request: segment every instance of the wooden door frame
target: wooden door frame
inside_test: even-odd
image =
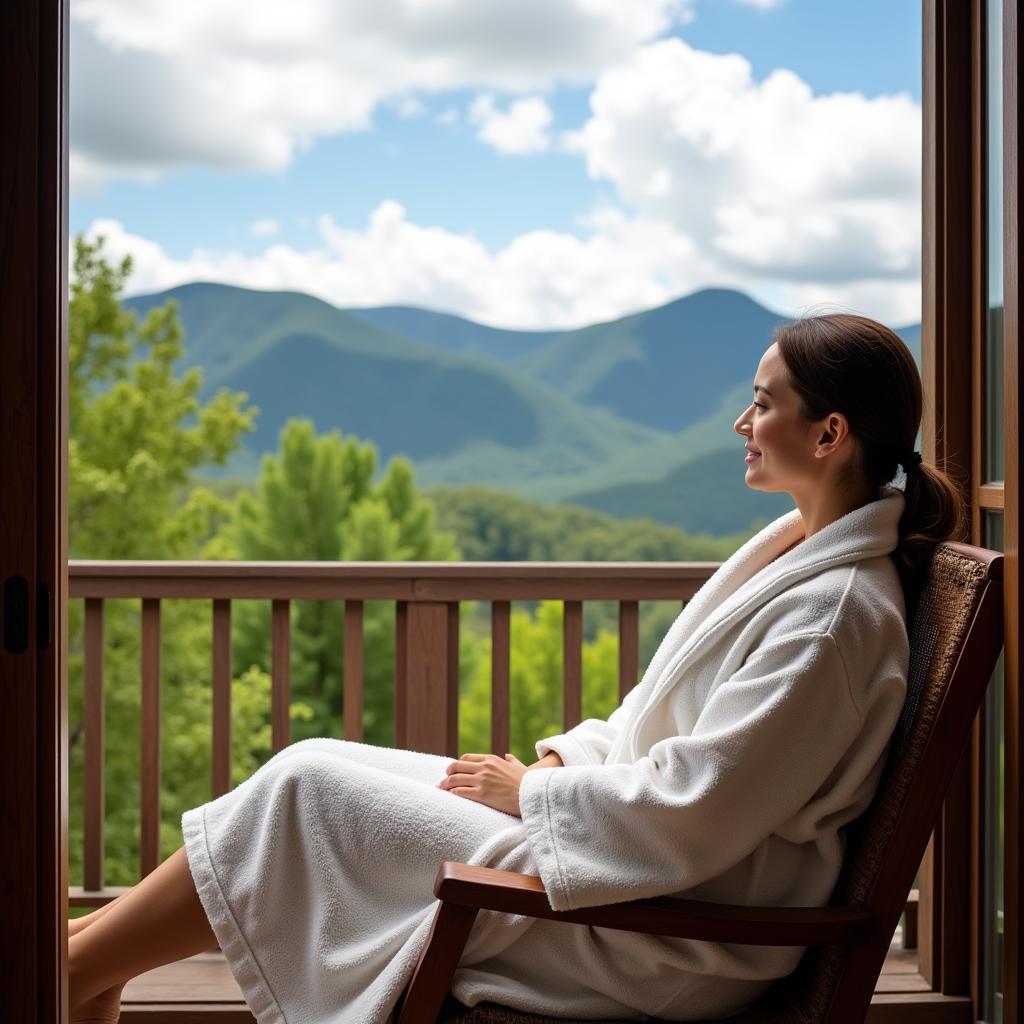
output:
[[[0,820],[5,825],[0,850],[0,971],[5,1019],[60,1024],[68,1019],[66,973],[67,901],[67,697],[65,680],[67,583],[66,492],[67,382],[67,4],[61,0],[6,0],[0,6],[0,81],[5,101],[0,111],[4,152],[0,165],[0,458],[4,486],[0,492],[0,611],[6,632],[0,628]]]
[[[923,0],[922,303],[921,372],[925,395],[922,428],[924,458],[946,471],[958,484],[973,507],[972,476],[972,327],[974,304],[970,255],[975,231],[972,95],[972,9],[978,0]],[[971,751],[966,751],[958,766],[920,868],[918,940],[920,972],[936,991],[949,995],[967,994],[970,984],[971,854],[970,831],[963,826],[970,819],[972,794]],[[956,539],[979,543],[968,533]]]
[[[1003,1014],[1006,1021],[1024,1020],[1024,993],[1020,987],[1024,967],[1024,942],[1021,935],[1024,904],[1021,858],[1024,854],[1021,799],[1024,794],[1024,766],[1021,737],[1024,726],[1024,703],[1021,691],[1021,649],[1020,552],[1021,534],[1020,507],[1022,467],[1020,442],[1022,390],[1024,383],[1024,369],[1020,356],[1020,283],[1022,216],[1020,189],[1021,138],[1024,127],[1020,103],[1022,23],[1019,0],[1004,0],[1003,8],[1004,328],[1005,475],[1004,548],[1005,559],[1006,637],[1004,656],[1005,734],[1004,933],[1003,986]]]
[[[984,150],[985,45],[983,0],[923,0],[923,234],[922,375],[927,396],[923,426],[925,455],[957,479],[970,503],[970,543],[981,544],[985,508],[1004,511],[1005,607],[1004,695],[1005,699],[1005,774],[1003,1009],[1005,1021],[1024,1020],[1022,921],[1024,917],[1022,807],[1024,784],[1021,734],[1024,724],[1020,668],[1020,408],[1024,374],[1021,367],[1019,285],[1021,222],[1019,169],[1022,126],[1019,106],[1021,21],[1019,0],[1003,0],[1004,404],[1005,480],[1001,483],[985,480],[982,422],[985,409],[984,368],[987,307],[987,154]],[[978,1008],[982,918],[981,842],[985,841],[981,818],[986,781],[981,763],[983,729],[976,721],[970,749],[961,760],[922,865],[919,934],[920,971],[943,994],[971,994]]]
[[[925,78],[924,213],[925,217],[922,373],[935,405],[925,423],[925,444],[933,444],[933,457],[958,477],[970,499],[970,542],[982,545],[985,510],[1002,510],[1004,533],[1004,668],[1005,732],[1003,1019],[1024,1020],[1024,970],[1021,803],[1024,792],[1021,734],[1024,727],[1020,666],[1020,419],[1022,383],[1019,282],[1021,225],[1019,162],[1021,158],[1020,63],[1021,20],[1018,0],[1002,0],[1003,20],[1003,335],[1005,478],[1002,482],[985,479],[986,353],[988,302],[988,234],[985,0],[924,0]],[[934,902],[922,932],[922,973],[944,994],[964,991],[965,975],[978,1017],[983,936],[984,788],[995,783],[984,776],[984,723],[975,721],[967,773],[959,771],[923,865]],[[965,792],[969,797],[970,830],[962,828]],[[964,843],[970,843],[969,869],[963,860]],[[970,899],[967,919],[959,892]],[[970,953],[967,964],[962,957],[968,936]]]

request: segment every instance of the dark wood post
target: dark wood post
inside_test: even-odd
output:
[[[1018,1021],[1024,1017],[1024,994],[1021,987],[1024,968],[1024,885],[1022,879],[1024,852],[1024,744],[1024,700],[1022,696],[1020,639],[1022,626],[1020,555],[1021,539],[1021,409],[1024,404],[1024,364],[1020,349],[1021,325],[1020,272],[1022,263],[1021,242],[1024,232],[1021,195],[1021,141],[1024,136],[1024,108],[1021,103],[1021,55],[1024,27],[1019,0],[1005,0],[1003,5],[1004,223],[1004,330],[1006,443],[1004,548],[1006,555],[1006,600],[1004,670],[1005,702],[1005,794],[1003,1020]]]
[[[923,225],[921,369],[926,400],[922,424],[923,457],[951,475],[969,501],[972,495],[972,351],[973,283],[971,257],[974,230],[971,68],[973,43],[971,5],[957,0],[923,0]],[[964,994],[969,990],[970,833],[962,824],[968,819],[970,804],[970,756],[962,756],[920,869],[919,966],[921,975],[943,994]]]
[[[8,0],[0,5],[0,139],[0,371],[0,636],[0,822],[0,982],[4,1020],[62,1022],[68,1018],[65,973],[67,894],[67,692],[64,684],[67,598],[66,537],[67,224],[66,169],[67,5],[51,0]]]
[[[396,645],[396,656],[401,662],[396,673],[396,682],[401,692],[396,694],[396,745],[402,748],[457,757],[458,649],[458,602],[410,602],[405,603],[405,611],[397,620],[397,628],[405,634]]]

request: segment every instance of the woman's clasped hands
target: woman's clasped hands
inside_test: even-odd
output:
[[[558,753],[552,750],[539,760],[527,766],[511,753],[502,756],[493,754],[467,753],[447,765],[445,777],[437,783],[437,787],[521,818],[519,799],[520,782],[527,771],[539,768],[563,767],[564,763]]]
[[[495,754],[466,753],[446,767],[446,776],[437,783],[438,788],[445,789],[457,795],[482,803],[509,814],[520,817],[519,790],[522,776],[531,769],[512,754],[507,754],[503,757]]]

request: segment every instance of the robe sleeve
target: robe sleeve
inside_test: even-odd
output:
[[[590,718],[585,720],[566,732],[538,741],[535,745],[537,756],[541,758],[551,751],[558,753],[565,766],[582,765],[602,765],[629,716],[631,703],[636,699],[638,687],[634,687],[606,720]]]
[[[523,776],[519,795],[522,818],[552,909],[564,910],[681,892],[731,868],[808,803],[824,783],[860,733],[863,716],[851,694],[845,664],[832,634],[815,632],[792,635],[761,645],[734,674],[713,689],[690,734],[672,736],[653,744],[646,756],[631,764],[584,764],[532,770]]]

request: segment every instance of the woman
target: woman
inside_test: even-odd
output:
[[[455,860],[539,874],[556,911],[666,894],[746,904],[825,905],[839,873],[844,825],[864,811],[873,796],[905,694],[908,665],[907,600],[936,543],[959,534],[965,512],[952,482],[912,451],[922,412],[920,379],[910,353],[895,333],[867,318],[830,314],[779,326],[754,378],[754,400],[734,424],[747,452],[746,484],[760,491],[791,493],[797,507],[757,533],[718,569],[676,619],[639,683],[607,721],[590,720],[537,744],[537,763],[469,752],[457,760],[324,738],[299,742],[281,751],[233,792],[183,815],[184,846],[115,903],[69,925],[70,994],[74,1021],[115,1021],[122,984],[143,970],[220,945],[259,1023],[386,1022],[410,976],[434,915],[432,880],[442,860]],[[595,1019],[704,1019],[736,1012],[797,965],[803,949],[741,946],[633,934],[485,912],[477,920],[451,988],[469,1006],[484,999],[555,1016]],[[900,463],[907,472],[903,490],[891,485]]]

